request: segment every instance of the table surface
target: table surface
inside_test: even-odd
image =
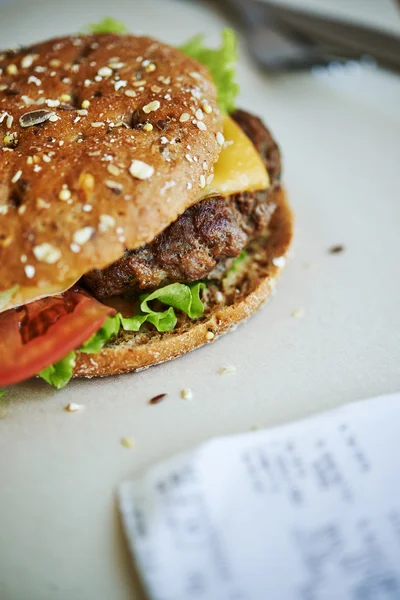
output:
[[[0,422],[0,599],[5,600],[124,600],[142,597],[129,562],[117,513],[115,491],[119,482],[158,460],[214,436],[278,424],[369,396],[400,390],[399,232],[400,212],[398,173],[400,161],[400,80],[387,73],[354,68],[317,74],[308,73],[271,78],[256,71],[241,43],[238,77],[242,89],[238,104],[265,117],[283,149],[286,184],[297,221],[293,254],[271,303],[235,332],[181,359],[140,373],[100,380],[74,382],[58,394],[38,380],[6,390],[7,414]],[[225,19],[200,3],[189,2],[113,0],[112,15],[125,21],[131,30],[146,32],[173,44],[203,30],[211,43],[217,43]],[[84,24],[98,20],[111,11],[105,0],[62,3],[47,1],[1,8],[0,29],[2,46],[24,43],[80,29]],[[68,414],[62,408],[71,401],[85,404],[84,412]],[[396,14],[388,8],[385,19],[389,28],[400,29]],[[219,367],[235,364],[237,375],[219,376]],[[148,399],[164,391],[169,394],[162,403],[149,406]],[[179,391],[187,386],[193,389],[193,401],[182,401]],[[136,445],[128,451],[120,442],[122,436],[133,436]],[[346,249],[340,254],[329,254],[329,247],[342,243]],[[303,319],[292,318],[291,312],[303,307]]]

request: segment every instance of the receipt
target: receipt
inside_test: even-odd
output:
[[[127,538],[150,598],[156,600],[400,600],[400,393],[364,401],[289,425],[208,441],[192,451],[161,462],[136,479],[121,484],[119,491],[120,506]]]

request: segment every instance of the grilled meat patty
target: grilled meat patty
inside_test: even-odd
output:
[[[263,159],[268,170],[272,186],[267,190],[239,193],[226,198],[220,197],[208,198],[189,208],[173,223],[153,240],[153,242],[133,251],[127,250],[121,259],[102,270],[94,270],[85,275],[82,282],[99,299],[157,287],[161,284],[175,282],[190,282],[204,278],[214,271],[215,267],[239,255],[244,248],[267,227],[275,208],[271,191],[280,183],[281,165],[279,149],[268,130],[260,119],[242,110],[237,110],[232,117],[252,141]]]

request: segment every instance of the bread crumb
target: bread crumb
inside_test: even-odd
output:
[[[219,370],[219,374],[222,375],[233,374],[237,373],[237,369],[236,367],[232,365],[228,365],[228,366],[223,367]]]
[[[303,318],[305,313],[305,312],[304,308],[300,307],[292,312],[291,315],[294,318]]]
[[[75,403],[70,403],[66,405],[64,409],[68,412],[78,412],[83,410],[84,409],[84,405]]]
[[[133,447],[135,443],[133,438],[130,436],[125,436],[121,438],[121,445],[124,447],[129,449]]]
[[[193,393],[191,389],[189,388],[185,388],[181,390],[181,398],[184,399],[192,399],[193,397]]]

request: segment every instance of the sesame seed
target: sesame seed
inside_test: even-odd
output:
[[[91,212],[93,208],[92,205],[88,204],[86,204],[82,206],[82,210],[85,212]]]
[[[27,256],[25,255],[21,255],[20,258],[21,263],[23,263],[23,264],[27,262]]]
[[[49,66],[52,68],[57,68],[61,66],[61,61],[58,59],[54,58],[49,61]]]
[[[127,86],[127,81],[125,80],[119,80],[114,83],[114,87],[115,91],[119,91],[119,89],[120,89]]]
[[[27,208],[25,204],[21,205],[18,209],[18,213],[19,215],[23,215],[25,213],[26,209]]]
[[[131,449],[134,445],[135,443],[132,437],[126,436],[125,436],[121,438],[121,445],[128,449]]]
[[[15,75],[18,73],[18,69],[16,65],[14,64],[9,64],[6,69],[7,74],[10,75]]]
[[[138,160],[133,160],[129,169],[130,174],[135,178],[143,180],[149,179],[154,173],[154,167],[142,161]]]
[[[126,65],[126,63],[118,61],[112,61],[108,63],[109,67],[115,70],[118,70],[122,68]]]
[[[140,81],[136,81],[131,84],[135,87],[140,87],[146,84],[147,83],[146,80],[138,80]]]
[[[149,59],[145,59],[144,61],[143,59],[142,65],[143,67],[147,67],[150,63],[151,61]]]
[[[119,176],[120,174],[120,170],[117,166],[113,164],[109,164],[107,167],[107,171],[112,175],[115,176]]]
[[[27,68],[31,67],[33,63],[38,57],[38,55],[36,54],[28,54],[22,59],[21,63],[21,67],[23,68]]]
[[[169,140],[168,139],[167,137],[163,136],[162,136],[160,140],[160,143],[163,145],[167,144]]]
[[[22,175],[22,170],[18,170],[14,175],[12,179],[11,178],[11,183],[15,183],[19,180]]]
[[[224,135],[220,132],[219,131],[216,135],[216,139],[218,144],[221,146],[223,146],[225,141]]]
[[[184,399],[191,399],[193,398],[193,394],[191,389],[189,388],[185,388],[181,390],[181,398]]]
[[[84,109],[78,109],[77,111],[78,115],[83,116],[87,116],[88,114],[88,110]]]
[[[61,257],[61,251],[49,243],[43,243],[33,248],[33,253],[35,257],[38,261],[47,263],[48,264],[53,264],[57,262]]]
[[[132,98],[136,96],[136,92],[133,90],[127,90],[124,92],[125,96]]]
[[[123,186],[121,183],[115,182],[111,180],[105,180],[105,184],[107,188],[115,190],[122,190]]]
[[[9,148],[7,149],[15,148],[18,144],[18,136],[17,132],[14,132],[5,136],[4,136],[3,140],[4,144]]]
[[[70,94],[62,93],[59,98],[60,102],[65,103],[69,103],[72,99],[71,95]]]
[[[145,71],[151,73],[149,72],[154,72],[156,69],[156,65],[154,63],[150,63],[146,68]]]
[[[25,274],[28,279],[32,279],[34,277],[35,273],[35,268],[31,265],[26,265],[24,268]]]
[[[32,75],[28,77],[28,84],[30,83],[34,83],[37,87],[41,86],[42,83],[40,79],[35,76]]]
[[[188,154],[185,154],[185,157],[188,162],[193,162],[193,161],[192,157]]]
[[[205,177],[202,173],[200,176],[200,187],[203,188],[205,187],[206,183]]]
[[[51,116],[50,116],[48,120],[51,122],[55,122],[61,119],[60,118],[60,117],[54,114]]]
[[[86,99],[87,100],[84,100],[81,104],[81,108],[84,109],[88,109],[90,106],[90,101]]]
[[[33,158],[32,156],[28,156],[26,160],[26,161],[28,165],[32,165],[33,163]]]
[[[304,317],[305,312],[304,308],[299,308],[295,310],[291,313],[291,315],[293,318],[297,318],[299,319]]]
[[[211,331],[207,331],[206,335],[206,339],[209,341],[211,341],[213,338],[214,340],[215,334]]]
[[[197,121],[197,125],[198,129],[202,131],[206,131],[207,128],[204,122],[202,121]]]
[[[159,109],[160,107],[160,102],[157,100],[156,100],[149,103],[143,107],[143,112],[147,114],[151,112],[153,112]]]
[[[193,78],[197,80],[200,80],[201,79],[201,75],[197,72],[192,72],[191,71],[190,76]]]
[[[105,78],[111,77],[113,74],[113,72],[111,68],[107,66],[103,66],[105,67],[101,67],[98,71],[98,76]]]
[[[81,251],[81,247],[77,244],[75,243],[71,243],[70,246],[71,251],[75,253],[79,253]]]
[[[94,81],[99,82],[103,81],[102,80],[102,77],[100,75],[96,75],[94,78]]]
[[[103,232],[105,232],[109,229],[115,226],[116,223],[115,218],[110,215],[105,214],[101,214],[103,215],[100,215],[100,219],[99,230]]]
[[[149,132],[153,130],[153,125],[150,123],[145,123],[144,127],[143,125],[143,130],[146,130],[144,131]]]
[[[73,235],[73,242],[81,246],[88,242],[90,238],[91,238],[95,231],[93,227],[89,226],[80,229],[76,231]]]
[[[2,215],[2,216],[7,214],[8,210],[8,206],[6,205],[0,205],[0,215]]]
[[[197,119],[202,120],[204,119],[204,114],[203,112],[200,108],[196,110],[195,114]]]
[[[212,182],[214,178],[214,174],[210,174],[207,178],[206,181],[207,185],[210,185]]]
[[[105,123],[103,122],[92,122],[91,125],[93,128],[99,128],[105,126]]]
[[[193,187],[191,182],[187,182],[186,188],[189,190],[193,189],[191,188]]]
[[[46,99],[46,105],[51,108],[54,108],[59,106],[60,105],[60,101],[56,99],[57,100],[50,99]]]
[[[224,298],[223,294],[219,291],[218,290],[215,294],[216,301],[219,303],[221,303],[222,302]]]
[[[69,189],[65,188],[60,191],[59,196],[58,196],[60,200],[65,202],[71,199],[71,192]]]
[[[182,113],[179,119],[180,122],[187,122],[190,118],[190,117],[189,113],[185,112],[183,113]]]
[[[212,107],[207,103],[206,103],[202,105],[203,110],[206,114],[210,114],[212,111]]]
[[[234,374],[237,372],[237,368],[236,367],[232,365],[227,365],[229,366],[224,367],[219,370],[219,374],[221,375]]]
[[[87,78],[84,82],[84,87],[89,87],[92,83],[92,81],[88,79]]]
[[[67,404],[65,407],[65,411],[70,412],[78,412],[83,410],[84,409],[84,405],[72,402],[72,403]]]

